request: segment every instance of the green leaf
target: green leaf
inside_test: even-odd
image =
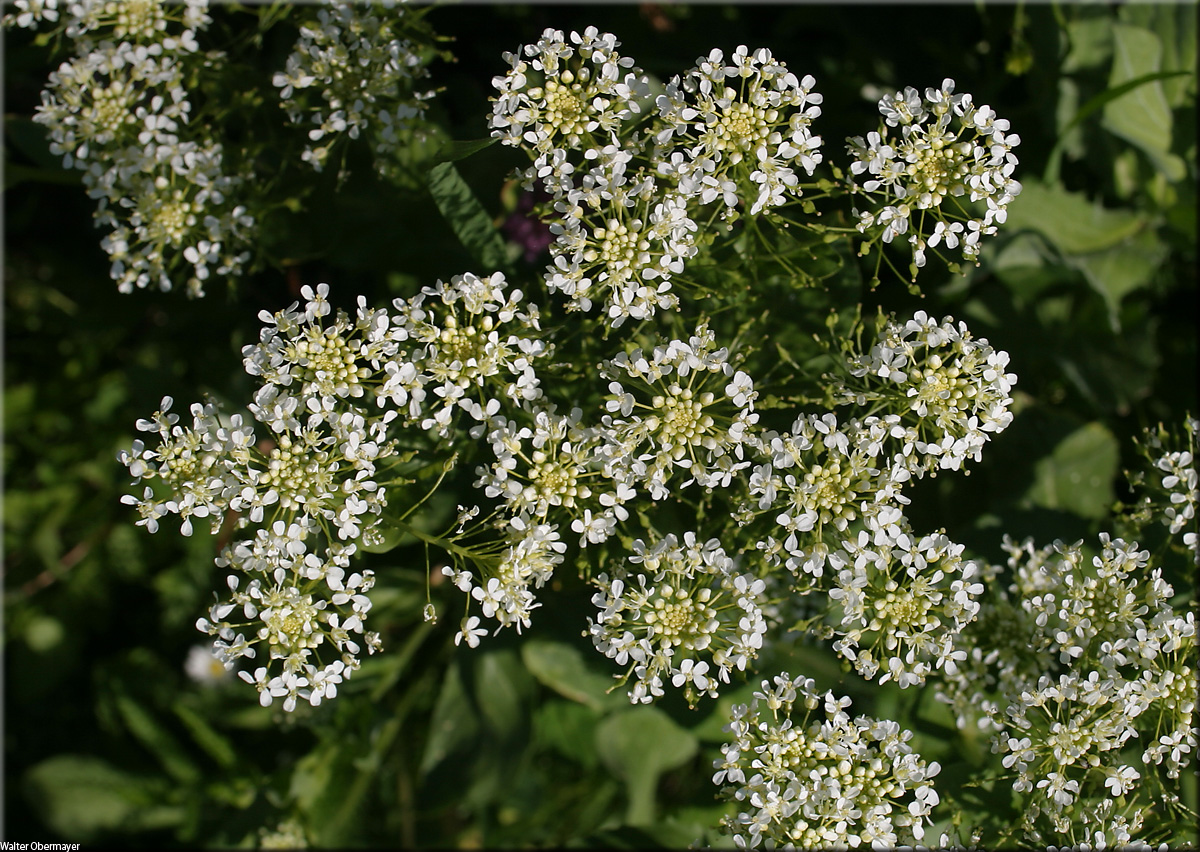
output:
[[[654,824],[656,789],[659,777],[665,772],[680,766],[692,758],[698,750],[698,742],[695,736],[677,724],[664,712],[654,707],[640,706],[610,716],[599,725],[596,732],[596,746],[601,759],[609,769],[626,783],[629,800],[626,821],[630,826],[646,826]]]
[[[183,809],[158,805],[153,782],[126,773],[97,758],[83,755],[56,755],[34,766],[25,776],[26,791],[43,822],[51,829],[67,840],[88,843],[105,831],[161,828],[179,824],[183,818]]]
[[[435,158],[437,163],[454,162],[468,157],[496,143],[498,139],[493,137],[473,140],[449,140],[440,148]]]
[[[1180,108],[1191,103],[1193,110],[1196,91],[1197,31],[1197,6],[1192,3],[1130,3],[1119,6],[1117,14],[1120,22],[1141,27],[1154,32],[1158,37],[1163,48],[1162,67],[1165,71],[1186,71],[1185,76],[1164,80],[1163,87],[1168,102],[1172,108]]]
[[[1172,140],[1172,114],[1160,78],[1174,72],[1162,72],[1162,44],[1156,34],[1141,27],[1115,23],[1113,30],[1114,44],[1114,58],[1109,84],[1111,89],[1138,84],[1129,91],[1105,104],[1103,127],[1142,150],[1169,180],[1178,181],[1186,175],[1186,168],[1181,158],[1170,152]]]
[[[534,730],[538,738],[567,758],[576,762],[588,770],[596,766],[598,759],[595,742],[595,730],[600,717],[596,711],[583,704],[559,699],[551,699],[540,703],[535,712]]]
[[[478,718],[470,703],[463,681],[462,674],[456,661],[448,669],[435,707],[424,754],[420,766],[420,773],[426,774],[454,751],[473,741],[479,729]]]
[[[1168,254],[1167,248],[1151,231],[1143,231],[1124,243],[1101,252],[1078,256],[1069,259],[1070,264],[1083,272],[1091,287],[1103,297],[1110,313],[1110,319],[1115,329],[1117,325],[1121,301],[1127,294],[1148,284]]]
[[[490,271],[506,269],[508,265],[504,242],[484,208],[451,162],[444,162],[432,167],[429,178],[429,187],[438,208],[462,243],[474,257],[487,275]]]
[[[1098,16],[1071,21],[1066,24],[1065,31],[1070,48],[1061,68],[1062,73],[1066,74],[1089,68],[1100,66],[1112,56],[1112,20],[1107,16]]]
[[[1035,467],[1035,481],[1027,496],[1035,505],[1045,508],[1070,511],[1083,517],[1097,519],[1104,517],[1110,510],[1115,498],[1114,483],[1119,461],[1119,449],[1116,437],[1098,421],[1085,425],[1070,434],[1057,445],[1050,456],[1039,461]]]
[[[116,694],[114,701],[124,723],[131,733],[155,756],[170,775],[177,780],[186,783],[190,783],[200,780],[201,772],[177,740],[163,727],[154,718],[144,707],[125,694]]]
[[[172,709],[188,729],[196,743],[202,748],[223,768],[231,768],[236,762],[236,752],[228,739],[219,733],[192,709],[176,701]]]
[[[1022,192],[1010,206],[1007,224],[1011,230],[1029,229],[1040,233],[1063,254],[1070,255],[1102,251],[1122,243],[1147,226],[1147,221],[1137,213],[1107,209],[1080,193],[1072,193],[1059,186],[1048,186],[1035,179],[1023,184]]]
[[[607,692],[614,684],[614,680],[590,669],[585,661],[583,653],[575,647],[565,643],[539,639],[526,641],[521,648],[521,656],[527,670],[541,683],[564,697],[585,705],[597,711],[626,704],[625,696]]]
[[[528,715],[524,705],[532,685],[529,673],[522,665],[514,650],[490,650],[479,655],[476,660],[475,692],[478,706],[485,725],[491,733],[505,739],[516,733]]]

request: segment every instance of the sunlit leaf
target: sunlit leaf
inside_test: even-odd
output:
[[[487,212],[451,162],[444,162],[432,167],[429,176],[429,188],[437,206],[460,240],[481,266],[481,276],[508,267],[504,243]]]
[[[1170,180],[1177,181],[1184,177],[1186,170],[1183,160],[1170,152],[1172,141],[1172,114],[1161,82],[1148,76],[1161,71],[1162,46],[1157,35],[1140,27],[1118,24],[1113,26],[1114,58],[1109,84],[1111,88],[1140,81],[1132,90],[1105,105],[1103,124],[1108,130],[1141,149]]]
[[[565,697],[596,710],[628,704],[623,691],[607,692],[614,684],[614,680],[590,669],[582,652],[573,646],[564,643],[538,639],[531,639],[522,644],[521,655],[526,668],[544,685]]]
[[[651,825],[655,818],[656,787],[660,775],[689,761],[696,753],[699,746],[695,736],[674,722],[666,713],[654,707],[640,706],[619,712],[602,721],[596,732],[597,750],[604,764],[627,784],[629,800],[626,820],[629,825]]]
[[[1118,468],[1119,454],[1118,442],[1110,430],[1097,421],[1085,425],[1069,435],[1057,445],[1051,455],[1038,463],[1035,469],[1035,481],[1027,496],[1034,504],[1049,509],[1063,509],[1088,518],[1101,518],[1110,510],[1115,499],[1114,480]]]

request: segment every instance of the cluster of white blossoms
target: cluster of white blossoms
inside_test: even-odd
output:
[[[796,168],[811,176],[822,157],[818,150],[822,139],[811,132],[812,121],[820,116],[821,95],[812,91],[816,81],[810,74],[800,79],[763,47],[752,52],[739,45],[727,62],[721,50],[715,49],[682,77],[674,77],[655,101],[664,126],[655,132],[655,155],[660,173],[669,177],[683,195],[707,204],[720,198],[728,212],[740,203],[748,204],[751,215],[801,196]]]
[[[701,696],[717,697],[719,683],[728,683],[732,670],[745,671],[747,663],[757,657],[767,626],[762,609],[765,598],[765,582],[739,570],[734,559],[728,556],[716,538],[703,543],[689,530],[680,541],[672,533],[651,544],[636,539],[627,562],[634,567],[621,570],[611,577],[602,572],[593,582],[599,589],[591,601],[601,610],[595,621],[589,620],[589,632],[597,649],[628,669],[620,681],[635,680],[629,694],[632,702],[648,703],[664,694],[664,678],[682,691],[691,706]]]
[[[834,601],[832,617],[841,619],[833,629],[838,637],[833,648],[850,661],[861,676],[883,683],[893,679],[902,687],[922,684],[936,668],[952,673],[967,654],[956,645],[959,634],[977,617],[980,607],[976,598],[984,592],[976,563],[962,558],[963,546],[950,541],[942,532],[916,537],[901,518],[897,523],[876,526],[874,532],[860,531],[856,539],[843,541],[840,552],[830,556],[831,566],[839,565],[829,597]]]
[[[986,105],[977,107],[969,94],[954,94],[954,80],[945,79],[940,89],[927,88],[924,101],[912,86],[881,99],[878,106],[884,118],[879,131],[849,140],[852,174],[866,176],[861,188],[871,197],[882,196],[885,206],[856,212],[859,231],[889,242],[908,233],[915,267],[925,265],[925,252],[944,243],[947,249],[961,248],[965,260],[977,261],[982,236],[994,235],[1007,216],[1007,207],[1022,189],[1012,176],[1018,161],[1012,150],[1020,144],[1019,136],[1008,133],[1009,124]],[[962,203],[963,199],[987,205],[980,217]]]
[[[1136,543],[1100,535],[1101,552],[1088,563],[1079,544],[1035,548],[1031,540],[1018,545],[1006,539],[1012,583],[983,604],[979,622],[959,643],[966,654],[955,671],[947,670],[938,696],[956,709],[961,727],[975,722],[993,732],[993,748],[1014,776],[1013,787],[1023,802],[1022,828],[1033,843],[1056,833],[1078,843],[1126,845],[1154,826],[1142,823],[1148,801],[1172,809],[1178,804],[1163,778],[1175,779],[1195,765],[1197,677],[1195,613],[1179,613],[1171,604],[1175,591]]]
[[[447,436],[454,413],[461,409],[480,422],[490,422],[506,403],[521,404],[539,399],[542,393],[533,363],[549,352],[540,334],[538,306],[525,303],[522,290],[506,291],[505,275],[498,272],[482,278],[470,273],[453,277],[448,284],[439,281],[412,299],[393,302],[400,314],[392,319],[413,345],[401,359],[393,359],[385,366],[386,380],[377,391],[378,397],[401,409],[408,419],[440,435]]]
[[[493,135],[509,145],[527,147],[539,156],[535,169],[552,164],[555,155],[604,148],[625,120],[641,111],[638,100],[649,95],[648,83],[631,58],[620,56],[616,37],[589,26],[582,35],[573,31],[568,39],[561,30],[546,29],[537,43],[525,45],[515,53],[503,54],[510,70],[502,77],[495,77],[492,84],[500,94],[495,98],[490,123]]]
[[[1200,491],[1196,467],[1197,439],[1200,428],[1200,420],[1189,416],[1184,419],[1182,435],[1174,434],[1161,425],[1156,429],[1147,429],[1140,448],[1152,467],[1152,481],[1147,484],[1139,478],[1139,484],[1148,485],[1147,492],[1134,510],[1134,520],[1144,522],[1157,517],[1173,536],[1181,534],[1182,543],[1191,553],[1195,566],[1200,567],[1200,539],[1196,517],[1197,505],[1200,501]]]
[[[518,405],[538,398],[540,391],[530,361],[544,350],[539,338],[499,333],[505,324],[537,333],[537,307],[521,305],[521,291],[505,292],[503,274],[482,278],[468,273],[393,303],[396,313],[369,307],[360,296],[355,317],[331,308],[328,285],[301,288],[306,301],[273,314],[263,311],[260,341],[243,349],[246,371],[262,383],[248,409],[267,434],[260,438],[240,414],[224,417],[213,403],[192,405],[192,427],[182,425],[166,397],[159,412],[137,425],[159,439],[149,448],[140,440],[119,456],[137,482],[147,481],[143,495],[122,498],[139,509],[140,523],[153,532],[166,514],[180,516],[184,535],[191,535],[193,519],[210,519],[215,532],[235,512],[239,529],[257,525],[254,536],[227,546],[217,564],[230,570],[230,600],[216,604],[199,628],[214,636],[217,652],[229,667],[264,643],[283,670],[274,674],[264,665],[253,677],[265,703],[280,696],[289,710],[301,697],[316,705],[356,668],[360,646],[374,651],[378,638],[362,632],[373,581],[370,571],[349,571],[358,540],[377,537],[389,480],[400,482],[395,465],[413,459],[397,452],[394,424],[407,424],[434,435],[445,434],[460,409],[486,427],[503,403]],[[493,573],[518,591],[546,580],[564,548],[550,526],[514,520]],[[529,606],[506,608],[509,621],[525,619]],[[330,649],[337,658],[319,663],[321,651]],[[244,615],[244,623],[229,620],[235,611]],[[169,494],[155,493],[155,479]],[[482,601],[488,616],[494,600]]]
[[[351,3],[324,0],[315,17],[300,26],[300,34],[282,72],[275,73],[272,83],[280,89],[280,102],[292,123],[316,125],[308,133],[309,142],[301,157],[319,172],[326,164],[332,149],[339,138],[356,139],[368,131],[377,154],[386,155],[400,144],[399,134],[423,116],[428,102],[434,95],[434,90],[416,91],[417,81],[428,77],[428,58],[416,45],[396,32],[406,10],[395,8],[395,2]],[[319,100],[309,94],[319,92]]]
[[[810,678],[791,678],[786,673],[763,683],[749,705],[735,705],[722,759],[715,761],[714,783],[720,785],[722,797],[737,804],[739,812],[721,823],[739,848],[889,848],[922,840],[931,809],[940,801],[931,781],[941,770],[936,762],[925,763],[908,743],[912,735],[893,722],[845,713],[851,699],[819,694]]]
[[[979,461],[982,446],[1011,423],[1012,388],[1017,376],[1006,371],[1010,357],[1006,352],[993,349],[985,338],[975,339],[965,325],[946,316],[940,322],[920,310],[906,323],[886,322],[870,352],[851,357],[847,366],[854,381],[845,381],[836,389],[838,403],[899,416],[901,423],[915,429],[915,438],[905,440],[899,461],[915,476],[944,469],[957,470],[969,459]]]
[[[688,341],[674,340],[655,347],[648,357],[639,348],[619,355],[601,365],[601,375],[609,380],[608,415],[604,416],[606,474],[631,487],[642,484],[656,500],[671,494],[670,481],[679,475],[688,476],[679,488],[695,484],[707,489],[729,486],[736,472],[751,464],[744,456],[744,447],[755,440],[751,430],[758,418],[753,408],[757,395],[750,375],[733,368],[727,348],[716,348],[715,337],[704,323]]]
[[[100,242],[111,261],[110,273],[122,293],[152,286],[167,291],[184,282],[190,295],[201,296],[209,277],[240,275],[250,255],[246,248],[256,232],[255,219],[239,201],[245,177],[225,171],[223,146],[204,122],[188,123],[193,107],[186,82],[198,67],[215,59],[200,52],[196,36],[210,24],[206,0],[121,2],[114,0],[93,0],[66,5],[63,16],[51,18],[45,5],[37,16],[27,4],[22,13],[4,18],[11,25],[35,27],[39,20],[55,20],[73,41],[77,53],[51,74],[34,120],[48,128],[52,152],[62,155],[64,167],[79,169],[88,194],[98,202],[97,225],[112,228]]]
[[[658,187],[654,176],[643,170],[628,174],[633,155],[612,145],[595,152],[594,163],[575,185],[554,182],[562,197],[554,204],[558,215],[549,227],[555,238],[550,247],[552,264],[547,268],[546,286],[569,296],[568,308],[589,311],[595,300],[602,300],[611,327],[618,328],[629,318],[645,320],[658,310],[678,308],[679,299],[672,289],[671,278],[684,270],[684,262],[695,253],[696,222],[689,217],[684,195]]]

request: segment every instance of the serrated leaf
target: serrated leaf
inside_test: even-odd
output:
[[[429,177],[429,189],[438,208],[464,246],[481,266],[483,276],[508,267],[507,256],[503,240],[484,208],[451,162],[444,162],[432,167]]]
[[[1186,175],[1186,168],[1182,160],[1170,152],[1172,140],[1172,114],[1161,81],[1153,76],[1162,73],[1162,44],[1156,34],[1141,27],[1115,23],[1113,27],[1114,54],[1109,83],[1110,89],[1137,82],[1133,89],[1106,104],[1102,124],[1106,129],[1142,150],[1169,180],[1178,181]]]
[[[659,777],[665,772],[680,766],[692,758],[698,750],[698,742],[695,736],[677,724],[664,712],[654,707],[641,706],[619,712],[602,721],[596,731],[596,747],[602,762],[616,775],[625,781],[629,798],[626,821],[631,826],[645,826],[654,824],[656,789]]]
[[[565,643],[546,640],[530,640],[522,645],[521,654],[526,669],[541,683],[564,697],[585,705],[597,711],[626,704],[625,696],[607,692],[615,684],[613,679],[589,669],[582,652],[578,649]]]
[[[1035,467],[1035,481],[1027,495],[1035,505],[1045,508],[1069,511],[1086,518],[1101,518],[1108,513],[1115,499],[1114,480],[1118,468],[1119,450],[1117,438],[1098,421],[1085,425],[1070,434],[1057,445],[1050,456],[1039,461]]]
[[[1023,184],[1022,191],[1009,208],[1007,227],[1012,230],[1029,229],[1040,233],[1063,254],[1072,255],[1102,251],[1123,243],[1148,225],[1141,215],[1130,211],[1107,209],[1080,193],[1072,193],[1059,186],[1048,186],[1036,180],[1030,180]]]

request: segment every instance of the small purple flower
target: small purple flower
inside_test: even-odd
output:
[[[523,257],[526,262],[535,262],[539,256],[546,252],[553,239],[549,226],[536,218],[527,215],[532,209],[535,201],[550,198],[544,193],[525,192],[519,198],[517,208],[504,223],[502,229],[509,240],[524,249]]]

